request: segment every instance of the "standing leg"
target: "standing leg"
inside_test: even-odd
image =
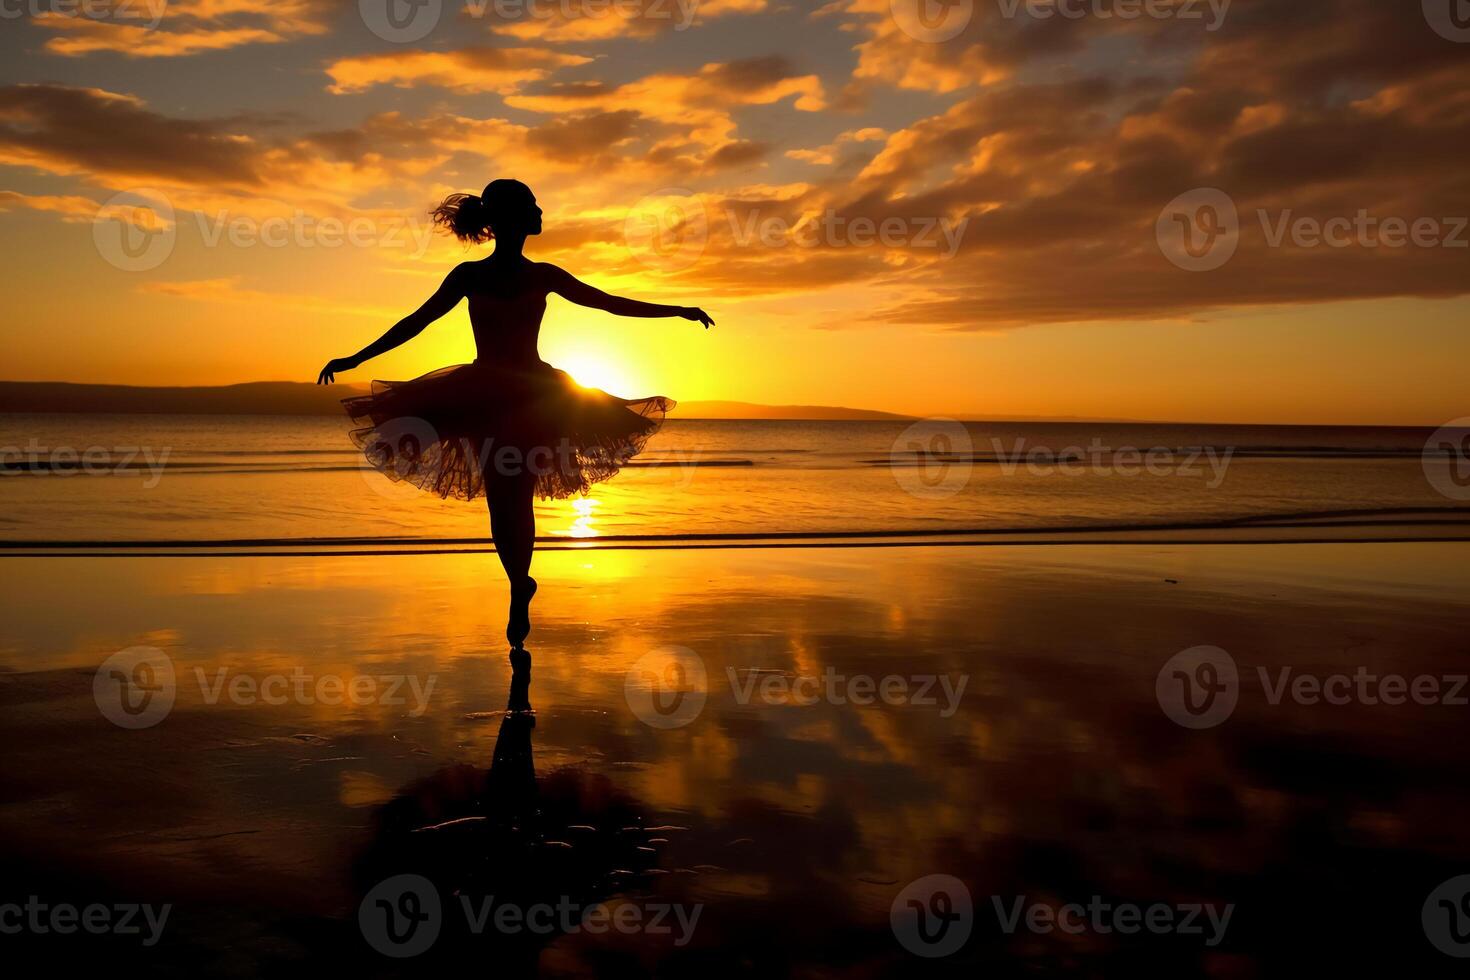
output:
[[[535,473],[523,472],[512,475],[487,473],[486,492],[491,522],[491,531],[496,550],[511,586],[511,600],[506,635],[513,648],[521,648],[530,629],[529,606],[537,585],[529,574],[535,539],[534,501]]]

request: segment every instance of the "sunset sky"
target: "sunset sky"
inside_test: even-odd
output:
[[[546,232],[527,251],[611,292],[708,309],[719,325],[709,333],[684,320],[623,320],[553,300],[542,336],[543,357],[621,395],[856,406],[925,415],[1049,415],[1250,422],[1437,424],[1468,414],[1464,377],[1470,358],[1470,32],[1416,0],[1243,0],[1154,4],[1165,16],[1119,16],[1144,0],[948,0],[832,0],[640,0],[622,5],[433,0],[399,9],[417,39],[397,39],[383,0],[118,0],[120,9],[76,15],[80,0],[8,0],[0,33],[0,236],[6,306],[0,378],[174,385],[312,379],[327,358],[352,353],[422,301],[456,262],[486,254],[430,232],[426,213],[443,195],[513,176],[531,185],[546,212]],[[1238,212],[1238,242],[1229,256],[1204,241],[1194,268],[1167,247],[1173,202],[1214,187]],[[406,377],[475,356],[463,306],[410,345],[340,380]],[[173,245],[136,272],[119,266],[112,239]],[[1317,242],[1300,219],[1339,221],[1336,243]],[[1388,218],[1419,231],[1395,246]],[[889,229],[882,242],[861,235],[863,221]],[[1196,194],[1177,207],[1204,222]]]

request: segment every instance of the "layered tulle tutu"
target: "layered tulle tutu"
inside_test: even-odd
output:
[[[410,381],[373,381],[370,394],[342,400],[357,426],[351,436],[373,466],[393,480],[405,481],[444,498],[472,499],[485,493],[485,478],[535,478],[535,493],[545,500],[585,494],[593,484],[611,477],[647,444],[675,403],[665,396],[626,400],[576,383],[568,374],[540,361],[522,368],[478,363],[444,368]]]

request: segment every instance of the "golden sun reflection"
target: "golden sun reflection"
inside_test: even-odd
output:
[[[571,501],[571,507],[576,516],[570,526],[563,533],[575,538],[586,538],[597,537],[598,531],[591,526],[597,521],[593,513],[600,502],[595,498],[584,498]]]

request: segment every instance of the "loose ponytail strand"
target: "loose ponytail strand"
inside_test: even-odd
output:
[[[478,244],[490,241],[493,237],[490,226],[488,209],[481,197],[473,194],[456,193],[448,196],[437,206],[430,213],[435,224],[443,228],[462,242]]]

